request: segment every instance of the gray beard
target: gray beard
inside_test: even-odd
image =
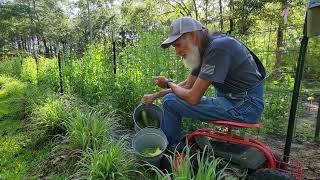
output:
[[[191,69],[191,70],[196,68],[199,67],[200,63],[201,63],[200,52],[198,47],[193,45],[193,44],[190,43],[189,46],[191,49],[193,51],[188,54],[187,54],[185,58],[183,58],[183,62],[186,68]]]

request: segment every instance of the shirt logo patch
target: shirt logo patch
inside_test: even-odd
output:
[[[216,65],[211,65],[207,64],[202,67],[201,68],[201,72],[209,75],[213,75],[214,74],[215,66]]]

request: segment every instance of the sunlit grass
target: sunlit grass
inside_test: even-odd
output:
[[[24,121],[11,119],[7,119],[0,122],[0,143],[1,141],[0,150],[0,179],[19,179],[30,178],[38,175],[40,170],[39,166],[49,155],[51,150],[49,144],[44,145],[43,147],[38,150],[34,150],[30,145],[35,138],[28,132],[21,131],[20,129],[24,127]]]

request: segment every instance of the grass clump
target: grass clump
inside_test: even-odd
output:
[[[180,153],[177,151],[174,152],[174,156],[165,155],[169,162],[171,166],[171,172],[163,171],[156,167],[151,165],[151,170],[155,172],[156,176],[155,180],[156,179],[166,180],[177,179],[200,180],[209,180],[213,179],[217,180],[225,178],[224,172],[227,166],[220,167],[222,163],[222,158],[215,158],[213,152],[206,146],[202,152],[198,151],[195,152],[191,147],[185,146],[182,152]],[[179,160],[175,160],[176,157]]]
[[[45,103],[36,106],[33,112],[32,117],[36,130],[37,129],[44,131],[44,135],[50,137],[60,134],[61,135],[66,134],[67,131],[65,125],[67,120],[72,112],[73,105],[75,105],[75,101],[71,98],[68,96],[62,96],[54,95],[48,97]]]
[[[102,115],[101,113],[94,111],[88,112],[84,112],[79,109],[75,109],[72,116],[68,120],[66,124],[66,128],[68,132],[67,140],[69,145],[72,149],[84,150],[93,149],[100,149],[110,140],[110,136],[112,132],[117,126],[117,118],[111,113],[107,115]]]
[[[82,157],[78,164],[80,168],[77,175],[84,179],[132,179],[133,172],[135,172],[133,159],[125,152],[123,147],[124,143],[121,141],[117,142],[113,141],[110,141],[104,145],[100,150],[96,149],[88,151],[82,152]]]

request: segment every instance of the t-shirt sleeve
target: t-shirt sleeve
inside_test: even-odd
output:
[[[196,76],[198,76],[200,72],[201,68],[201,66],[200,66],[196,68],[191,71],[191,75]]]
[[[203,61],[200,72],[198,77],[202,79],[208,80],[219,83],[224,83],[224,79],[225,80],[230,69],[232,56],[227,52],[223,50],[217,49],[212,49],[208,54],[204,56]]]

